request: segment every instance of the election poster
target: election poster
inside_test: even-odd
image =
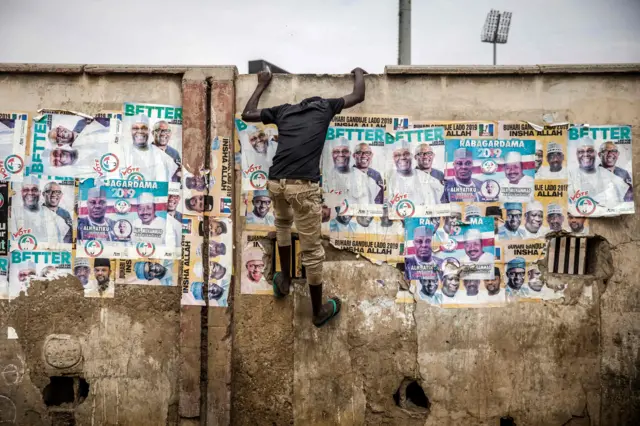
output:
[[[155,258],[170,259],[180,255],[175,253],[177,241],[182,241],[181,228],[167,225],[168,182],[109,179],[104,180],[87,179],[80,183],[79,194],[77,232],[77,257],[136,258]],[[166,235],[168,230],[172,232],[171,236]]]
[[[535,177],[536,183],[542,180],[565,180],[568,178],[567,163],[567,140],[569,125],[568,123],[561,123],[541,126],[536,124],[523,121],[500,121],[498,135],[499,139],[534,139],[536,144],[535,157]]]
[[[28,293],[28,289],[31,282],[37,280],[51,280],[63,277],[72,273],[72,255],[71,251],[11,251],[10,256],[9,279],[9,299],[17,298],[21,292]]]
[[[404,231],[401,221],[392,221],[387,217],[382,218],[370,216],[336,216],[330,222],[330,243],[336,248],[353,252],[362,256],[377,264],[387,263],[392,264],[402,263],[404,260],[402,255],[404,247]]]
[[[233,154],[233,149],[230,137],[219,137],[215,136],[211,145],[211,152],[209,182],[209,189],[208,193],[212,199],[212,211],[206,213],[215,216],[231,216],[233,190],[233,183],[234,175],[231,167],[232,163],[231,158]]]
[[[444,131],[442,127],[426,128],[399,130],[392,136],[388,138],[385,149],[386,153],[386,162],[384,172],[387,184],[386,198],[390,207],[389,213],[391,219],[401,219],[405,217],[444,216],[449,215],[449,206],[441,203],[444,188],[442,167],[444,163]]]
[[[275,225],[274,206],[268,190],[256,190],[243,193],[241,209],[242,214],[245,218],[245,229],[252,230],[275,231]]]
[[[596,217],[614,216],[622,214],[634,214],[634,208],[632,170],[632,127],[627,125],[611,126],[597,126],[582,125],[570,127],[569,132],[569,186],[568,191],[569,211],[573,216]]]
[[[29,124],[29,115],[26,113],[6,113],[0,112],[0,180],[7,181],[20,181],[25,170]]]
[[[209,237],[208,258],[209,256],[209,271],[208,292],[209,306],[228,307],[228,297],[233,271],[233,224],[231,218],[217,218],[217,223],[224,223],[229,232]],[[210,228],[215,224],[210,220]]]
[[[500,263],[496,263],[494,266],[494,277],[491,279],[486,279],[482,280],[479,292],[478,297],[481,302],[480,305],[483,307],[499,307],[504,306],[507,302],[505,287],[506,286],[505,281],[503,278],[504,274],[504,264]]]
[[[265,125],[261,123],[246,123],[239,118],[239,113],[235,121],[236,131],[236,152],[241,152],[241,160],[242,180],[241,191],[265,189],[268,178],[269,168],[271,167],[273,158],[277,149],[278,135],[277,127],[274,125]]]
[[[527,238],[536,237],[542,237],[547,234],[553,232],[560,232],[564,231],[583,236],[589,234],[589,218],[571,214],[568,209],[568,190],[569,186],[566,180],[544,180],[535,182],[535,202],[527,204],[527,211],[524,216],[525,220],[525,234]]]
[[[11,237],[11,250],[33,251],[38,250],[71,250],[72,246],[74,222],[73,220],[75,203],[75,183],[73,178],[68,178],[48,176],[26,175],[21,182],[12,182],[13,194],[11,204],[11,212],[9,222],[9,230]]]
[[[241,260],[240,283],[242,294],[269,295],[273,295],[273,290],[272,283],[267,281],[265,274],[266,258],[264,249],[261,242],[266,237],[266,233],[258,231],[253,231],[249,232],[243,232],[241,251]]]
[[[525,202],[533,199],[535,166],[535,141],[516,139],[507,140],[497,139],[455,139],[446,141],[446,154],[447,164],[445,178],[445,185],[442,202],[481,202],[510,201]]]
[[[434,226],[430,218],[418,217],[409,217],[404,219],[405,227],[405,249],[404,253],[405,273],[405,278],[409,280],[430,279],[437,279],[441,270],[443,259],[435,256],[433,252],[432,243],[434,232]]]
[[[105,115],[92,116],[70,111],[45,109],[39,111],[40,115],[33,120],[31,151],[29,168],[31,174],[37,174],[77,178],[104,177],[111,173],[115,172],[121,161],[122,154],[120,140],[121,123],[116,115]]]
[[[10,207],[9,182],[5,181],[0,181],[0,259],[8,254],[9,250],[9,231],[8,227]]]
[[[334,127],[371,127],[389,129],[394,131],[397,130],[403,130],[409,128],[410,120],[408,116],[398,115],[361,114],[337,114],[333,119],[330,125]]]
[[[105,258],[80,258],[76,257],[73,262],[73,275],[77,277],[83,286],[85,297],[96,298],[113,298],[115,294],[115,282],[116,260]]]
[[[177,286],[180,263],[178,260],[166,259],[139,258],[135,259],[117,259],[116,284],[131,284],[144,285],[167,286]]]
[[[191,227],[192,232],[186,235],[183,241],[183,261],[181,282],[182,288],[181,305],[195,305],[206,306],[205,297],[208,297],[209,306],[215,306],[226,307],[232,274],[232,233],[226,233],[210,238],[208,246],[208,281],[206,280],[205,261],[206,257],[204,251],[204,233],[200,232],[204,227],[197,225]],[[231,220],[225,217],[222,221],[231,229]],[[205,281],[207,281],[208,293],[205,295]],[[203,218],[199,217],[198,221],[202,222]]]
[[[322,185],[325,203],[330,208],[340,207],[338,215],[366,216],[381,216],[384,199],[384,181],[383,177],[386,133],[383,128],[359,127],[329,127],[323,152],[322,163]]]
[[[443,262],[450,258],[460,264],[463,279],[493,279],[495,254],[494,218],[480,216],[464,221],[453,222],[450,218],[448,237],[445,244],[440,244],[436,253],[437,262]],[[415,220],[405,220],[406,234],[406,251],[409,256],[414,250],[418,254],[418,247],[412,248],[415,244],[415,232],[412,236],[410,232],[412,227],[419,228],[419,236],[425,232],[429,236],[429,226],[427,222],[431,222],[430,218],[419,218],[425,225],[417,224]],[[409,262],[416,263],[426,260],[418,258]],[[409,266],[405,255],[405,271]],[[425,247],[421,247],[425,255],[428,249]],[[431,236],[435,225],[431,224]],[[415,279],[410,275],[407,279]],[[413,235],[414,241],[410,240]]]
[[[170,182],[177,183],[181,182],[182,166],[182,106],[134,103],[124,102],[121,142],[122,156],[116,169],[109,177],[121,179],[141,179],[149,181]]]
[[[0,259],[0,300],[5,300],[9,299],[9,275],[8,277],[9,269],[9,262],[7,256],[1,256]]]
[[[184,225],[183,222],[184,218],[183,214],[182,191],[174,185],[170,184],[168,189],[167,206],[167,214],[166,245],[168,249],[173,251],[174,258],[179,259],[181,254],[182,246],[182,238]]]

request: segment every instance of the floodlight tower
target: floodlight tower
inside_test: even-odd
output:
[[[484,24],[481,36],[481,42],[493,43],[493,65],[496,65],[497,44],[506,44],[507,42],[512,14],[511,12],[502,12],[492,9],[488,14]]]

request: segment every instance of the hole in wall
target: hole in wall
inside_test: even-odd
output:
[[[425,412],[430,409],[431,404],[423,389],[417,381],[412,379],[404,379],[400,386],[393,397],[396,405],[402,408],[414,411]]]
[[[90,386],[88,382],[83,377],[65,376],[52,376],[49,383],[42,391],[44,404],[50,407],[58,407],[65,404],[69,404],[74,407],[83,402],[88,397]]]
[[[513,418],[509,416],[505,416],[500,418],[500,426],[515,426],[515,423]]]
[[[591,275],[596,272],[600,251],[600,245],[604,240],[597,237],[555,237],[550,239],[547,249],[548,263],[547,267],[549,272],[558,274],[579,275]]]
[[[78,394],[77,403],[80,404],[88,397],[90,387],[88,382],[83,378],[79,378]]]
[[[43,391],[43,399],[46,405],[50,407],[53,406],[59,406],[66,403],[70,403],[71,404],[75,402],[74,383],[74,377],[54,376],[50,378],[50,383],[46,385]]]

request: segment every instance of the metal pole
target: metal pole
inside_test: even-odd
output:
[[[497,44],[494,40],[493,45],[493,63],[494,67],[496,64],[497,48]]]
[[[411,0],[399,0],[399,28],[398,51],[398,65],[411,65]]]
[[[500,21],[502,14],[498,14],[498,16],[496,28],[493,39],[493,65],[495,66],[497,62],[497,42],[496,44],[498,30],[500,23]]]

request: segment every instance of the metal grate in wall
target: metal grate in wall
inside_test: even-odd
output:
[[[585,237],[584,238],[576,237],[561,237],[557,238],[552,238],[549,243],[548,250],[548,271],[553,273],[577,275],[585,275],[587,272],[587,260],[588,252],[587,248],[589,239]]]

